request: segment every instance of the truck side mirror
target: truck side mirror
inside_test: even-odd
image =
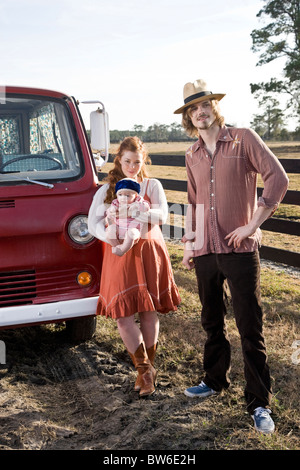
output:
[[[108,115],[104,108],[103,109],[99,109],[90,113],[90,121],[91,143],[92,151],[100,153],[101,160],[97,162],[97,159],[95,159],[97,167],[100,168],[108,161],[109,153],[109,147],[110,141],[109,132]],[[103,157],[104,155],[104,161]]]
[[[105,110],[104,105],[99,101],[84,101],[83,103],[89,104],[94,103],[100,103],[102,107],[90,113],[90,122],[91,146],[93,153],[98,154],[93,156],[98,170],[108,161],[109,153],[110,138],[109,133],[109,124],[108,115]]]

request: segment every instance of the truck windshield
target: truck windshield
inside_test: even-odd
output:
[[[7,95],[5,101],[0,104],[0,183],[23,181],[27,178],[38,180],[55,180],[76,179],[82,171],[82,165],[73,129],[70,123],[68,109],[64,102],[53,99],[44,99],[40,97],[24,97]]]

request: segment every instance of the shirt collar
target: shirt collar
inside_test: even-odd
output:
[[[233,139],[232,135],[231,137],[230,129],[227,127],[225,126],[221,128],[218,137],[217,141],[232,141]]]
[[[233,137],[231,135],[228,127],[224,126],[225,127],[220,128],[219,135],[218,133],[217,141],[227,142],[233,140]],[[201,136],[200,135],[198,141],[195,142],[193,150],[196,151],[200,148],[204,148],[204,142]]]

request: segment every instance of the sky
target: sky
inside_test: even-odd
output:
[[[259,29],[265,25],[256,15],[265,3],[261,0],[213,0],[150,0],[5,0],[0,0],[0,85],[20,85],[57,90],[76,97],[79,101],[96,100],[102,101],[109,116],[110,129],[132,130],[134,125],[141,125],[146,128],[155,123],[168,125],[181,122],[181,115],[175,115],[174,111],[183,105],[183,84],[202,78],[207,82],[210,92],[226,94],[221,103],[221,110],[227,123],[239,126],[249,126],[253,115],[259,112],[256,101],[250,91],[250,84],[281,76],[282,63],[275,61],[267,66],[257,67],[259,56],[251,51],[252,41],[250,35],[253,29]],[[89,105],[80,105],[87,128],[89,113],[94,109]]]

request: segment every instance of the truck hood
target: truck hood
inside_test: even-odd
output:
[[[18,196],[14,198],[0,198],[0,237],[12,237],[62,232],[68,220],[77,214],[87,214],[92,201],[92,193],[90,191],[76,193],[62,194],[48,193],[38,198],[22,196]]]

